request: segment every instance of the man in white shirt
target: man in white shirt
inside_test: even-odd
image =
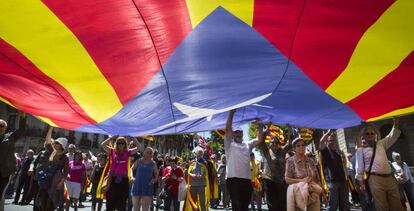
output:
[[[398,119],[393,118],[394,125],[390,133],[383,139],[379,140],[380,136],[378,130],[371,126],[366,126],[361,131],[363,136],[356,136],[362,138],[367,145],[367,147],[361,147],[357,149],[356,156],[356,178],[360,185],[361,191],[367,191],[363,180],[363,173],[366,172],[369,178],[368,181],[371,193],[373,197],[376,210],[387,211],[396,211],[403,210],[399,197],[398,187],[397,183],[391,174],[391,168],[388,162],[386,151],[398,138],[401,132],[398,128]],[[369,169],[373,153],[374,145],[376,149],[376,151],[370,173]]]
[[[226,183],[230,196],[233,210],[240,211],[248,210],[248,206],[251,199],[252,191],[250,168],[250,154],[255,146],[259,145],[263,140],[263,124],[258,122],[258,139],[247,142],[243,142],[243,132],[240,128],[233,131],[232,124],[235,110],[231,110],[228,117],[226,125],[225,139],[224,143],[225,147],[225,152],[227,160],[226,177]]]

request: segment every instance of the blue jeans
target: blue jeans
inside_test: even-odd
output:
[[[339,209],[341,211],[348,211],[350,210],[349,205],[349,194],[348,187],[346,181],[336,182],[331,182],[333,181],[329,182],[328,181],[329,195],[329,201],[327,210],[330,211],[335,211]]]
[[[175,211],[179,211],[180,209],[180,204],[178,200],[178,197],[169,196],[166,200],[165,198],[164,205],[164,210],[169,211],[170,209],[171,203],[173,204],[174,210]]]

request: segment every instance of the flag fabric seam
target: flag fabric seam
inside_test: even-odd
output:
[[[173,119],[173,122],[177,122],[176,121],[173,110],[173,106],[170,92],[169,85],[167,78],[165,74],[161,60],[159,54],[158,50],[155,44],[155,42],[152,36],[151,31],[148,26],[147,22],[145,21],[144,17],[139,9],[138,5],[136,4],[135,0],[132,0],[133,4],[135,7],[138,13],[141,17],[146,28],[150,38],[156,54],[157,56],[157,61],[159,62],[160,68],[161,71],[165,80],[168,98],[170,103],[171,114]],[[176,134],[177,130],[176,132],[176,127],[174,124],[174,130]]]

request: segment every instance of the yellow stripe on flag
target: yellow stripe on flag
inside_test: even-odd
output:
[[[15,106],[10,102],[6,99],[0,96],[0,101],[2,101],[10,106],[11,106],[15,108]]]
[[[36,0],[14,1],[2,0],[0,4],[0,38],[4,40],[14,47],[35,65],[44,73],[60,84],[66,89],[85,112],[95,121],[100,122],[110,117],[121,109],[122,105],[113,88],[100,71],[86,50],[77,38],[55,15],[49,8],[40,1]]]
[[[384,13],[365,33],[357,45],[349,62],[347,67],[335,81],[330,85],[326,91],[340,101],[345,103],[360,95],[369,89],[381,80],[388,74],[397,68],[401,63],[414,49],[414,29],[413,25],[414,15],[414,0],[398,0],[392,5]]]
[[[34,116],[37,118],[51,126],[56,127],[60,127],[53,122],[53,121],[47,118],[39,116]]]
[[[377,117],[374,117],[367,120],[369,121],[374,121],[382,119],[389,117],[396,116],[404,114],[407,114],[414,113],[414,106],[410,106],[412,107],[409,107],[401,109],[396,110],[385,114]]]
[[[210,0],[206,1],[194,0],[186,0],[187,5],[193,29],[206,17],[218,7],[220,6],[222,7],[244,22],[250,26],[252,26],[253,22],[254,4],[254,0]]]
[[[48,124],[54,127],[58,127],[53,121],[47,118],[39,116],[35,116],[35,117]],[[0,96],[0,101],[2,101],[11,106],[15,108],[17,107],[15,106],[10,102],[4,98]]]

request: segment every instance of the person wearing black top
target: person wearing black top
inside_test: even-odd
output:
[[[270,211],[277,210],[287,210],[286,204],[287,200],[286,198],[288,185],[286,183],[284,179],[285,171],[286,155],[291,148],[291,143],[284,145],[282,139],[276,136],[272,136],[270,139],[268,144],[262,144],[260,148],[261,150],[263,166],[263,177],[264,189],[266,193],[267,199],[267,204]]]
[[[102,174],[103,174],[107,158],[106,154],[102,153],[100,153],[97,158],[98,160],[97,164],[94,167],[92,171],[91,177],[92,189],[91,187],[92,205],[92,211],[95,211],[96,209],[96,204],[98,204],[98,209],[96,210],[100,211],[102,207],[103,199],[99,198],[97,198],[97,190],[98,184],[100,180]]]
[[[322,158],[322,162],[324,175],[328,185],[329,190],[329,194],[328,211],[335,211],[339,209],[341,211],[349,211],[349,191],[348,189],[345,170],[346,170],[346,158],[342,151],[339,150],[336,143],[337,139],[335,134],[329,130],[329,131],[324,134],[320,142],[320,150]]]
[[[7,126],[7,122],[1,119],[0,120],[0,155],[2,155],[2,162],[0,162],[0,200],[3,200],[4,192],[9,181],[9,177],[16,171],[16,159],[14,154],[15,152],[15,145],[18,139],[23,133],[25,129],[26,119],[26,115],[19,112],[20,119],[19,124],[19,128],[12,132],[6,133]]]
[[[18,204],[19,202],[22,189],[23,189],[23,198],[20,204],[28,204],[30,178],[28,174],[28,171],[33,160],[34,152],[30,149],[26,152],[26,156],[22,162],[22,166],[21,164],[19,171],[18,169],[19,181],[18,186],[16,191],[15,198],[13,204]]]

